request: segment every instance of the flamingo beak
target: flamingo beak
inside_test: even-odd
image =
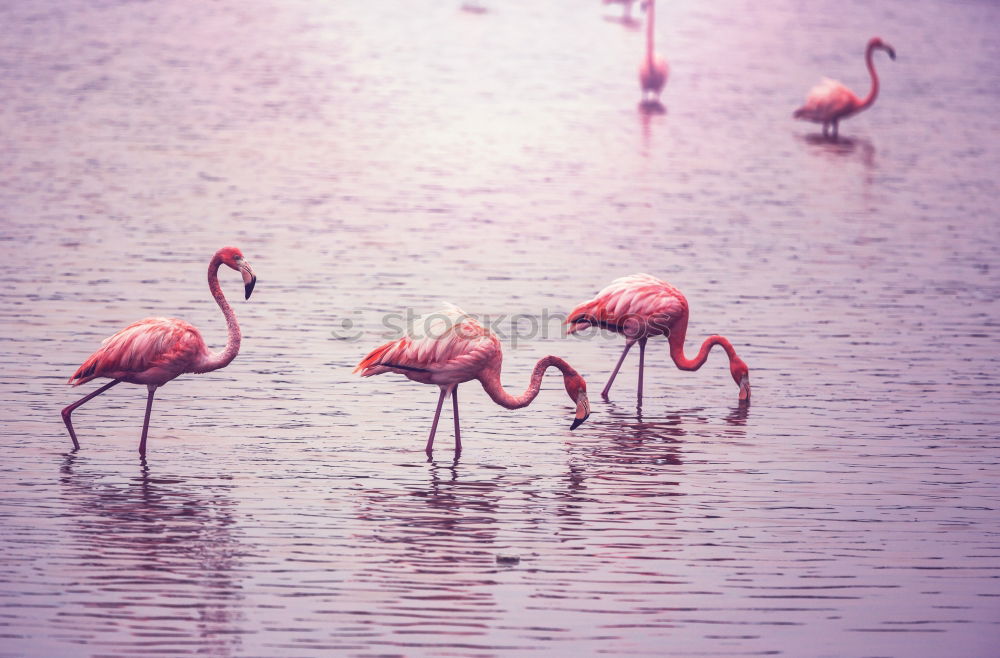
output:
[[[893,61],[896,59],[896,54],[894,48],[886,44],[885,46],[884,46],[887,53]]]
[[[245,299],[249,299],[256,283],[256,277],[252,269],[246,261],[241,261],[239,267],[245,287]]]
[[[751,395],[751,388],[748,374],[744,374],[739,383],[739,396],[738,398],[740,402],[749,402]]]
[[[579,396],[577,403],[577,407],[575,417],[570,429],[573,430],[580,426],[585,421],[589,418],[590,412],[590,405],[585,391],[582,391]]]

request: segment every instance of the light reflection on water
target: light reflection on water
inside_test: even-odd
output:
[[[658,40],[673,69],[661,113],[639,111],[635,74],[643,33],[611,19],[619,8],[575,2],[441,3],[220,2],[207,6],[109,1],[8,3],[0,9],[0,243],[6,267],[0,287],[0,393],[7,453],[0,471],[0,655],[459,655],[599,653],[650,655],[989,655],[1000,639],[997,535],[998,301],[994,116],[997,99],[997,8],[988,3],[833,4],[661,3]],[[445,298],[478,315],[538,317],[565,312],[617,276],[641,270],[660,275],[684,290],[691,304],[690,339],[727,334],[753,370],[754,405],[742,409],[720,353],[695,374],[676,371],[662,342],[648,344],[643,410],[635,409],[636,359],[627,360],[608,403],[596,399],[623,346],[619,338],[521,335],[505,344],[504,385],[522,390],[538,357],[557,353],[588,376],[594,415],[574,433],[561,381],[547,378],[533,406],[515,413],[499,409],[474,385],[462,386],[463,455],[454,458],[447,415],[431,460],[422,451],[437,392],[389,375],[361,380],[350,369],[384,334],[388,314],[431,311]],[[65,377],[111,332],[145,315],[177,315],[199,326],[210,346],[224,343],[224,326],[204,286],[204,265],[216,247],[238,243],[260,276],[252,301],[233,303],[245,334],[242,354],[224,371],[179,379],[156,394],[146,466],[135,456],[146,391],[118,386],[73,415],[83,448],[72,454],[57,410],[87,391],[65,389]],[[874,32],[892,40],[900,59],[882,66],[883,93],[873,109],[843,124],[839,143],[788,117],[820,75],[863,88],[862,47]],[[240,280],[221,281],[234,298]]]

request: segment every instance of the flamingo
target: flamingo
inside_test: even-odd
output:
[[[878,37],[873,37],[868,42],[865,53],[865,60],[871,79],[871,88],[866,98],[862,100],[842,83],[825,77],[821,83],[810,90],[804,105],[793,113],[794,118],[823,124],[823,137],[828,136],[828,130],[832,125],[832,138],[837,139],[839,121],[865,110],[873,104],[879,92],[879,79],[873,63],[873,54],[876,49],[884,50],[893,61],[897,57],[892,46],[884,42]]]
[[[503,388],[500,377],[503,356],[500,341],[476,320],[456,306],[447,303],[445,308],[432,315],[416,319],[408,335],[372,350],[353,371],[365,377],[391,372],[401,374],[414,381],[439,385],[440,394],[425,451],[430,456],[444,400],[450,394],[452,398],[456,456],[462,452],[457,395],[458,384],[477,379],[494,402],[508,409],[527,407],[538,395],[543,375],[548,368],[555,367],[562,372],[565,388],[576,408],[575,417],[570,429],[575,429],[589,417],[590,409],[584,378],[563,359],[553,356],[545,356],[537,362],[532,372],[528,388],[521,395],[512,395]]]
[[[592,326],[603,327],[626,337],[625,347],[601,395],[607,400],[613,382],[629,350],[638,341],[640,349],[638,388],[638,406],[642,402],[644,351],[647,339],[665,334],[669,344],[671,357],[679,369],[689,371],[698,370],[705,362],[712,347],[719,344],[729,356],[731,377],[739,386],[738,400],[742,403],[749,403],[751,391],[748,366],[737,354],[729,340],[722,336],[712,335],[705,339],[697,355],[692,360],[684,355],[684,344],[688,322],[688,302],[680,291],[666,282],[644,273],[618,278],[598,293],[596,297],[575,307],[568,315],[569,333],[575,333]]]
[[[654,51],[655,0],[648,0],[645,4],[648,13],[647,24],[647,43],[646,54],[639,68],[639,79],[642,92],[642,104],[659,102],[659,96],[668,78],[669,68],[665,59]],[[653,98],[648,97],[652,94]]]
[[[183,373],[204,373],[225,367],[237,356],[241,341],[241,333],[234,313],[222,292],[218,279],[218,269],[223,264],[241,273],[244,282],[245,298],[249,299],[256,282],[256,276],[238,248],[229,246],[219,249],[211,259],[208,269],[209,289],[222,311],[227,323],[228,337],[225,349],[218,353],[210,352],[197,328],[187,322],[174,318],[151,317],[133,323],[103,341],[102,346],[83,363],[67,381],[75,387],[99,377],[110,378],[112,381],[63,409],[62,416],[76,450],[80,447],[71,420],[71,414],[75,409],[121,382],[146,385],[148,392],[144,422],[139,447],[139,454],[145,458],[147,435],[155,389]]]

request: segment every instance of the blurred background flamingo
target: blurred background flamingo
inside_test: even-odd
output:
[[[671,357],[678,368],[689,371],[698,370],[705,362],[712,347],[719,344],[729,357],[731,375],[740,388],[738,397],[741,402],[749,402],[751,392],[747,365],[737,355],[730,341],[723,336],[713,335],[705,339],[697,355],[691,360],[684,355],[684,344],[688,321],[688,303],[683,294],[668,283],[646,274],[635,274],[617,279],[599,292],[596,297],[575,307],[568,315],[569,333],[576,333],[594,325],[621,334],[626,338],[625,347],[601,395],[607,400],[613,382],[618,373],[627,354],[633,345],[638,341],[640,352],[637,403],[641,407],[643,384],[644,350],[648,338],[662,335],[667,336]]]
[[[548,355],[539,360],[532,371],[528,388],[518,396],[508,393],[501,384],[502,350],[500,341],[476,320],[457,307],[450,304],[438,312],[415,320],[408,336],[387,343],[371,351],[354,369],[366,377],[393,371],[419,383],[438,385],[441,391],[425,450],[430,455],[444,400],[448,395],[452,395],[456,454],[461,453],[461,446],[457,391],[458,385],[477,378],[489,396],[498,404],[508,409],[527,407],[539,393],[542,377],[550,366],[562,371],[566,391],[577,410],[570,429],[574,429],[586,420],[590,412],[585,379],[563,359]]]
[[[148,392],[145,415],[139,448],[140,455],[144,456],[152,403],[156,388],[184,373],[204,373],[227,366],[236,356],[240,348],[241,334],[234,312],[223,294],[218,279],[218,269],[223,264],[241,273],[244,283],[245,299],[249,298],[256,282],[256,276],[237,247],[224,247],[215,253],[209,264],[208,273],[209,287],[227,322],[228,337],[225,349],[217,354],[209,351],[199,331],[192,325],[179,319],[152,317],[134,323],[104,340],[100,349],[89,357],[68,380],[74,387],[100,377],[111,378],[110,382],[62,410],[62,416],[75,448],[80,448],[71,420],[71,414],[75,409],[119,383],[124,382],[147,386]]]
[[[665,59],[655,52],[654,45],[655,15],[655,0],[646,0],[645,6],[647,13],[646,38],[646,53],[639,69],[639,77],[642,94],[641,105],[646,106],[659,106],[659,96],[668,79],[669,68]]]
[[[876,49],[884,50],[893,61],[897,57],[892,46],[884,42],[878,37],[873,37],[868,42],[865,53],[865,60],[871,79],[871,87],[867,96],[862,100],[841,82],[827,78],[808,92],[806,103],[792,114],[795,118],[823,124],[823,136],[828,136],[828,131],[832,126],[832,138],[837,139],[839,121],[865,110],[873,104],[879,93],[879,79],[873,63],[873,54]]]

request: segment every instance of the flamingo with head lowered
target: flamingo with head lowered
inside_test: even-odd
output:
[[[618,373],[627,354],[636,341],[640,347],[638,387],[638,406],[642,404],[644,352],[647,339],[662,335],[667,336],[671,357],[679,369],[689,371],[698,370],[706,361],[711,348],[716,345],[721,346],[729,358],[731,376],[739,388],[738,400],[742,403],[749,403],[751,391],[748,366],[737,354],[729,340],[722,336],[713,335],[706,338],[695,357],[690,359],[683,353],[688,321],[688,304],[684,295],[668,283],[646,274],[637,274],[619,278],[600,291],[595,298],[577,306],[568,314],[569,333],[575,333],[592,326],[603,328],[626,336],[625,348],[601,396],[607,399],[613,382]]]
[[[642,92],[641,104],[658,104],[660,94],[667,81],[669,70],[666,60],[654,51],[655,7],[655,0],[646,0],[645,7],[647,11],[646,52],[639,69],[639,79]]]
[[[865,60],[871,79],[871,87],[867,96],[862,99],[840,82],[826,78],[809,92],[805,104],[793,113],[793,118],[822,123],[824,137],[828,136],[828,131],[832,126],[832,138],[837,139],[839,121],[854,115],[870,107],[877,98],[879,91],[879,79],[873,63],[873,54],[875,50],[884,50],[893,61],[896,57],[895,49],[878,37],[874,37],[868,41],[865,53]]]
[[[257,278],[237,247],[224,247],[217,251],[209,263],[208,274],[209,289],[222,311],[227,323],[228,339],[224,350],[216,353],[209,350],[196,327],[179,319],[154,317],[135,322],[103,341],[102,347],[88,358],[68,380],[74,387],[101,377],[113,380],[63,409],[62,416],[75,448],[80,448],[71,420],[72,411],[121,382],[143,385],[148,389],[145,417],[138,451],[144,458],[153,397],[156,389],[181,374],[209,372],[226,366],[237,356],[241,341],[241,332],[234,313],[221,290],[217,272],[223,264],[241,273],[244,284],[245,298],[249,299]]]
[[[391,372],[400,374],[414,381],[440,386],[440,395],[425,450],[430,456],[444,400],[448,394],[452,395],[456,455],[461,452],[457,389],[460,384],[477,379],[494,402],[508,409],[518,409],[529,405],[539,393],[542,378],[547,368],[554,367],[562,372],[565,388],[576,409],[575,417],[570,429],[575,429],[591,414],[584,378],[563,359],[553,356],[545,356],[537,362],[532,372],[528,388],[518,396],[508,393],[501,384],[502,351],[500,341],[476,320],[454,305],[447,305],[444,309],[434,314],[416,319],[408,335],[374,349],[358,365],[354,370],[366,377]]]

